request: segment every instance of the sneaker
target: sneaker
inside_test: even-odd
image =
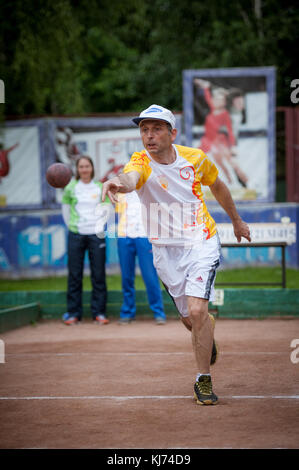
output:
[[[197,402],[197,404],[202,405],[213,405],[217,404],[218,400],[218,397],[213,393],[212,386],[212,381],[210,376],[208,375],[201,375],[194,385],[194,397]]]
[[[166,319],[163,317],[156,317],[155,320],[156,324],[159,325],[164,325],[166,323]]]
[[[94,322],[100,325],[104,325],[109,324],[109,320],[105,317],[107,316],[100,314],[102,315],[98,315],[94,318]]]
[[[215,326],[215,317],[211,314],[209,312],[208,316],[209,315],[213,328],[214,330]]]
[[[74,314],[65,313],[62,317],[62,319],[65,325],[70,325],[77,324],[79,320],[78,319]]]
[[[219,353],[219,349],[217,344],[213,338],[212,354],[211,352],[211,354],[210,365],[214,365],[216,362],[218,358]]]
[[[132,322],[135,321],[135,317],[121,317],[118,321],[119,324],[123,325],[127,325]]]
[[[219,348],[215,340],[216,339],[213,339],[213,343],[211,356],[210,365],[214,365],[216,362],[218,358],[219,354]],[[214,330],[215,326],[215,319],[213,315],[211,314],[209,314],[209,316],[211,320],[213,328]]]

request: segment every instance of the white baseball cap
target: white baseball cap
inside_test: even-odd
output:
[[[149,107],[140,113],[139,117],[133,119],[133,122],[138,125],[143,120],[148,119],[152,120],[155,119],[165,121],[169,123],[174,130],[175,126],[175,117],[171,111],[159,105],[154,104]]]

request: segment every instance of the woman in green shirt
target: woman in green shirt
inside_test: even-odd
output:
[[[91,313],[94,321],[101,325],[105,325],[109,323],[106,313],[106,307],[107,295],[105,262],[106,264],[106,245],[103,230],[99,234],[97,228],[99,217],[97,207],[101,204],[102,183],[94,180],[94,166],[91,158],[87,156],[80,156],[76,163],[76,176],[64,189],[62,201],[62,211],[64,220],[69,229],[68,234],[68,275],[67,298],[67,311],[63,316],[63,320],[66,325],[78,323],[82,318],[82,285],[85,253],[88,252],[90,267],[92,288],[91,299]]]

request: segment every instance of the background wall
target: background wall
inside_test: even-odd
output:
[[[66,274],[67,258],[67,231],[62,218],[60,209],[49,209],[27,213],[23,211],[15,212],[5,212],[0,215],[0,277],[20,277],[45,276],[51,274]],[[248,204],[238,207],[240,215],[249,223],[259,223],[261,228],[260,232],[256,231],[255,241],[259,242],[268,241],[267,223],[280,223],[282,228],[270,235],[273,241],[280,235],[296,242],[289,245],[286,250],[286,263],[288,267],[299,268],[299,249],[294,226],[299,221],[299,204],[276,204]],[[266,247],[262,248],[224,248],[222,268],[251,265],[255,266],[262,265],[275,265],[280,263],[281,253],[279,248]],[[107,255],[107,272],[119,272],[116,237],[111,237],[111,233],[106,237]],[[220,207],[210,203],[209,209],[219,226],[220,233],[222,225],[229,222],[228,217]],[[281,223],[281,218],[288,217],[291,225]],[[86,257],[86,265],[88,268],[88,261]],[[289,235],[285,234],[286,229]]]

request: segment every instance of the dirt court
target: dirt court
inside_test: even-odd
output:
[[[291,358],[299,358],[299,351],[292,354],[291,341],[299,337],[299,319],[236,320],[219,318],[216,322],[215,336],[220,348],[220,356],[212,371],[214,389],[219,398],[219,404],[215,406],[198,406],[193,398],[193,387],[196,370],[189,333],[178,319],[169,319],[166,325],[157,326],[152,319],[140,319],[129,325],[119,325],[114,318],[109,325],[99,326],[86,319],[79,325],[68,327],[57,321],[43,322],[4,333],[0,337],[5,346],[5,363],[0,363],[0,449],[7,449],[211,449],[231,448],[236,449],[299,449],[299,363]]]

